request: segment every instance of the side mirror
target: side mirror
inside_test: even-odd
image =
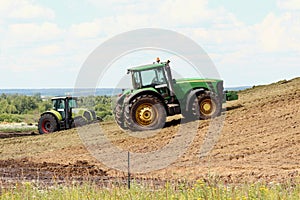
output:
[[[172,79],[172,81],[175,85],[176,82],[176,79]]]

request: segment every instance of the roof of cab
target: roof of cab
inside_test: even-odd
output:
[[[168,63],[166,62],[162,62],[160,63],[156,63],[144,65],[133,67],[128,69],[129,72],[134,71],[142,71],[149,70],[161,67],[163,67]]]
[[[52,100],[59,99],[79,99],[77,97],[67,96],[59,96],[51,98]]]

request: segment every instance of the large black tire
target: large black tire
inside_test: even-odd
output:
[[[198,94],[194,99],[192,106],[192,115],[197,119],[208,119],[222,115],[221,114],[222,108],[222,104],[219,98],[213,93],[209,91],[205,91],[205,92]]]
[[[87,124],[87,122],[83,117],[79,116],[74,118],[74,123],[75,127],[79,127],[83,126]]]
[[[118,103],[117,103],[115,108],[114,111],[114,116],[115,120],[119,126],[120,128],[125,129],[126,129],[126,127],[124,121],[124,112],[122,108],[122,105]]]
[[[39,132],[41,134],[51,133],[54,132],[58,130],[58,124],[55,117],[51,114],[44,114],[44,116],[43,114],[39,120],[38,124],[38,128]]]
[[[135,131],[139,131],[152,130],[161,128],[165,125],[166,119],[166,111],[162,101],[157,98],[156,96],[150,95],[141,95],[136,98],[130,103],[125,107],[125,123],[127,127],[131,130]]]

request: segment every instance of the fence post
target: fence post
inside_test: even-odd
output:
[[[130,153],[128,150],[128,189],[132,188],[131,187],[131,180],[130,167]]]

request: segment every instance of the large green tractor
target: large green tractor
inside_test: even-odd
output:
[[[77,97],[72,97],[66,96],[68,97],[58,97],[52,98],[52,109],[41,114],[38,124],[38,129],[40,134],[49,133],[61,130],[69,129],[74,127],[81,126],[97,121],[97,119],[95,111],[77,107]]]
[[[131,74],[133,89],[124,90],[122,94],[117,98],[114,110],[115,119],[119,126],[124,129],[129,129],[135,131],[151,130],[161,128],[165,125],[166,117],[178,114],[182,114],[185,118],[194,119],[207,119],[219,116],[222,111],[222,103],[231,100],[235,100],[239,98],[236,92],[224,92],[223,84],[223,80],[213,79],[187,78],[174,80],[172,76],[169,64],[170,60],[166,62],[161,62],[135,67],[128,69],[128,73]]]

